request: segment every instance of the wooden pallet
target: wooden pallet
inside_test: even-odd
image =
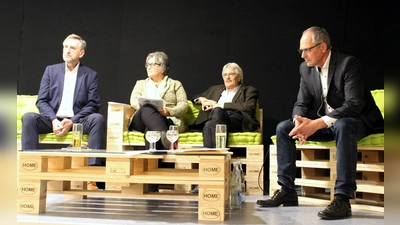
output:
[[[160,193],[149,194],[146,188],[148,183],[171,184],[186,184],[193,181],[200,185],[199,194],[196,196],[198,200],[198,220],[219,221],[224,221],[226,204],[228,203],[230,164],[231,152],[222,152],[211,154],[207,153],[187,154],[172,154],[162,155],[144,154],[129,156],[119,153],[78,152],[62,151],[40,151],[20,152],[18,183],[17,210],[21,213],[29,213],[38,214],[46,211],[46,197],[48,192],[55,193],[61,193],[69,196],[84,197],[89,195],[102,196],[158,197],[182,197],[193,198],[194,195],[170,194]],[[85,182],[92,179],[99,181],[117,183],[122,186],[121,190],[90,191],[86,190],[86,186],[82,185],[77,187],[72,184],[76,182]],[[162,158],[173,160],[192,161],[198,163],[199,169],[178,169],[158,168],[155,163]],[[85,162],[88,157],[103,157],[107,159],[106,167],[87,166]],[[48,191],[48,181],[56,181]]]
[[[297,149],[300,153],[295,166],[301,170],[301,175],[295,179],[296,186],[301,186],[301,195],[298,200],[319,204],[328,204],[334,199],[334,186],[336,178],[336,147],[310,146],[297,146]],[[355,194],[355,199],[351,200],[352,207],[357,208],[382,212],[384,211],[384,147],[359,147],[358,151],[357,174],[357,190]],[[270,194],[281,187],[277,184],[277,153],[275,145],[270,145],[270,188]]]

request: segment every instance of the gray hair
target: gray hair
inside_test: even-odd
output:
[[[236,63],[232,62],[228,62],[230,63],[225,64],[222,70],[222,78],[223,76],[224,70],[229,67],[230,68],[234,69],[236,74],[241,78],[240,84],[243,84],[243,71],[240,66]]]
[[[331,42],[330,37],[327,31],[323,28],[315,26],[313,26],[303,31],[303,34],[308,31],[312,32],[312,40],[315,44],[324,42],[328,45],[327,46],[329,50],[331,47]]]
[[[149,59],[154,57],[156,62],[161,64],[160,67],[165,70],[164,75],[168,75],[169,69],[169,61],[168,57],[165,53],[160,51],[156,51],[156,52],[149,53],[147,57],[146,58],[146,62],[145,62],[146,64]]]
[[[65,38],[64,42],[69,39],[74,39],[79,41],[80,43],[80,48],[81,50],[85,50],[87,45],[86,41],[80,36],[75,34],[71,34],[69,35]]]

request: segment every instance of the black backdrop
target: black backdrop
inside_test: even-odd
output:
[[[170,76],[182,82],[189,98],[210,85],[222,83],[221,71],[223,65],[229,62],[237,62],[244,70],[244,83],[258,88],[260,92],[260,107],[264,109],[264,141],[266,153],[277,122],[291,117],[291,110],[296,97],[299,80],[298,68],[302,60],[297,51],[302,30],[314,25],[324,27],[331,35],[332,45],[361,59],[370,89],[384,88],[383,68],[383,5],[375,1],[359,1],[347,0],[327,1],[305,0],[300,1],[210,0],[177,0],[173,1],[151,0],[62,0],[19,0],[18,15],[18,26],[19,62],[17,78],[17,94],[37,94],[41,77],[47,65],[62,62],[62,42],[67,35],[75,33],[87,40],[88,48],[81,62],[97,71],[99,75],[101,102],[100,113],[107,117],[107,101],[113,101],[129,103],[130,94],[136,80],[147,77],[144,65],[146,54],[155,51],[165,51],[171,60]],[[264,171],[268,181],[268,165]]]

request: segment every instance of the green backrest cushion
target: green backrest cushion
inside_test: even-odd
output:
[[[384,116],[384,89],[379,89],[371,91],[371,93],[374,99],[376,104],[380,110],[382,114],[383,118]]]
[[[39,111],[37,107],[36,106],[37,95],[17,95],[17,130],[20,129],[22,129],[22,124],[21,120],[23,115],[28,112],[34,112],[39,113]]]
[[[195,104],[190,100],[188,100],[188,110],[184,117],[186,127],[194,123],[198,115],[201,110],[201,104]],[[257,104],[256,109],[256,115],[255,115],[258,120],[260,120],[260,111],[259,104]]]
[[[184,117],[184,120],[186,127],[187,128],[187,126],[192,125],[195,121],[201,109],[201,104],[195,104],[190,100],[188,100],[188,110]],[[189,129],[185,129],[187,130]]]

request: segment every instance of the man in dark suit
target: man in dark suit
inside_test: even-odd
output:
[[[258,130],[260,125],[255,116],[259,93],[257,89],[251,86],[247,86],[243,85],[243,72],[237,63],[228,63],[223,67],[222,74],[224,84],[209,87],[205,92],[195,95],[192,101],[196,104],[202,104],[202,108],[195,122],[188,128],[198,129],[202,129],[203,137],[203,147],[216,148],[215,132],[216,124],[227,124],[227,132],[253,132]],[[228,137],[226,140],[226,146],[228,142]]]
[[[329,35],[325,29],[318,27],[311,27],[304,31],[300,40],[300,54],[305,61],[300,66],[300,85],[297,100],[294,106],[292,114],[293,118],[279,123],[276,129],[277,143],[278,183],[282,188],[275,192],[269,200],[258,200],[257,204],[264,207],[275,207],[280,205],[289,206],[298,206],[298,198],[295,190],[296,162],[296,154],[295,139],[299,140],[301,146],[306,140],[321,141],[335,140],[337,151],[337,177],[334,189],[335,198],[327,208],[318,212],[318,216],[325,219],[338,219],[351,216],[351,207],[348,199],[354,198],[356,185],[357,141],[370,134],[383,132],[383,118],[366,84],[365,77],[362,71],[361,64],[356,57],[341,53],[337,49],[332,49]],[[317,106],[317,115],[316,119],[309,118],[310,111]]]
[[[83,133],[88,134],[88,147],[91,149],[105,149],[105,124],[103,116],[99,114],[100,98],[98,91],[98,77],[97,72],[81,64],[80,59],[85,55],[86,41],[77,35],[71,34],[63,41],[63,55],[64,63],[47,66],[41,81],[36,104],[41,114],[33,113],[26,113],[22,118],[22,149],[39,149],[38,138],[39,134],[54,132],[55,136],[64,136],[71,130],[73,123],[81,123],[83,126]],[[104,165],[104,158],[89,158],[88,165]],[[90,189],[96,189],[95,183],[89,183],[88,187],[95,186]]]

